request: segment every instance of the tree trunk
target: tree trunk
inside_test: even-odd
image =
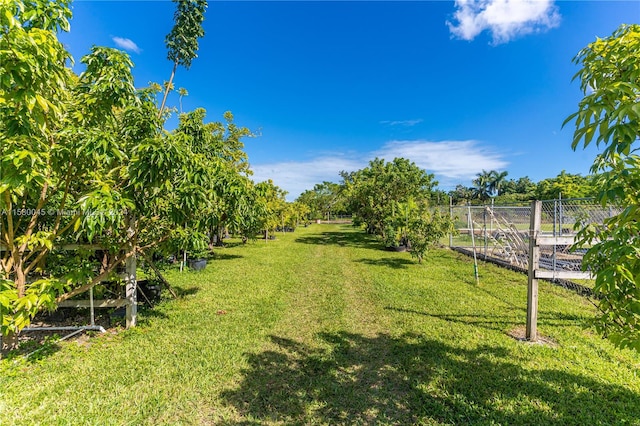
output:
[[[225,227],[219,226],[216,230],[217,240],[215,245],[219,247],[223,246],[224,228]]]
[[[215,227],[211,227],[209,230],[209,243],[208,245],[210,250],[214,250],[213,249],[216,245],[217,234],[216,233],[216,229]]]
[[[148,256],[143,250],[137,250],[143,257],[147,263],[149,265],[156,275],[171,294],[174,298],[178,298],[177,294],[171,286],[170,284],[161,273],[155,264],[152,259],[153,256]]]
[[[165,90],[161,106],[160,105],[158,117],[161,117],[163,112],[170,89],[176,72],[178,63],[174,61],[174,64],[170,79],[165,89]]]
[[[13,267],[15,274],[15,282],[18,298],[24,297],[26,291],[26,275],[24,274],[23,261],[23,253],[20,253],[18,248],[15,246],[13,255],[14,261]]]

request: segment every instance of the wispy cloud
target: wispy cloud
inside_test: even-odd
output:
[[[138,54],[142,51],[141,50],[134,41],[131,40],[131,39],[114,36],[112,39],[118,47],[128,51],[132,51]]]
[[[421,168],[435,174],[442,188],[450,187],[458,183],[469,184],[476,174],[482,170],[503,170],[508,164],[502,155],[474,140],[458,141],[442,141],[411,140],[407,141],[390,141],[379,150],[371,153],[375,156],[389,160],[398,157],[408,158]]]
[[[255,182],[259,182],[272,179],[276,185],[288,192],[287,199],[291,201],[298,197],[302,192],[308,189],[313,189],[314,185],[324,181],[335,182],[340,181],[339,173],[342,171],[354,171],[366,166],[366,161],[356,159],[346,155],[335,154],[319,157],[308,161],[294,162],[292,161],[288,162],[254,165],[251,167],[254,173],[252,177]]]
[[[378,150],[362,154],[344,154],[326,155],[307,161],[278,163],[255,165],[251,168],[254,172],[253,178],[256,182],[272,179],[274,183],[289,192],[287,199],[294,200],[299,194],[308,189],[312,189],[315,184],[325,181],[340,182],[339,171],[354,171],[367,166],[369,160],[378,157],[389,161],[396,157],[404,157],[414,162],[421,168],[435,175],[441,189],[451,189],[458,183],[469,185],[476,174],[482,170],[504,170],[508,164],[502,155],[474,140],[460,141],[442,141],[410,140],[408,141],[390,141]]]
[[[492,35],[494,45],[505,43],[517,37],[530,33],[544,31],[558,26],[561,20],[558,9],[553,0],[456,0],[456,9],[453,22],[446,22],[453,36],[466,40],[472,40],[483,31],[488,30]]]
[[[390,120],[380,121],[380,124],[383,124],[391,126],[402,126],[411,127],[416,125],[424,121],[423,119],[411,119],[411,120],[389,121]]]

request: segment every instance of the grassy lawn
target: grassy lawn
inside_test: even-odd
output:
[[[53,351],[35,360],[0,360],[0,425],[43,425],[274,424],[513,424],[599,425],[640,424],[640,354],[617,349],[584,327],[594,310],[586,300],[562,288],[541,283],[539,330],[550,344],[525,344],[510,335],[523,333],[526,313],[526,277],[488,264],[480,264],[481,286],[474,285],[472,262],[467,257],[447,250],[433,250],[423,265],[416,264],[407,253],[385,252],[376,241],[346,225],[312,225],[268,242],[260,241],[244,246],[233,243],[220,251],[203,272],[167,272],[167,277],[184,296],[140,313],[138,328],[60,344]]]

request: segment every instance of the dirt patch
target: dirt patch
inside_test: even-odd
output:
[[[506,334],[519,341],[527,344],[548,346],[551,347],[558,347],[558,343],[551,338],[538,333],[537,339],[534,341],[530,341],[526,339],[526,326],[518,326],[513,329]]]
[[[17,337],[17,345],[11,349],[3,342],[1,354],[4,359],[11,351],[13,355],[26,355],[62,339],[76,341],[84,346],[89,344],[91,334],[101,332],[97,328],[101,327],[108,332],[114,332],[123,324],[124,318],[117,313],[96,312],[94,323],[96,330],[86,330],[74,333],[79,330],[70,327],[90,326],[91,322],[90,314],[88,309],[68,308],[60,308],[54,312],[38,314],[33,320],[29,328],[38,329],[33,331],[22,331]],[[69,329],[54,329],[61,327],[69,327]]]

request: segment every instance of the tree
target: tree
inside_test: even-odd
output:
[[[510,179],[505,181],[502,187],[500,194],[495,198],[495,202],[499,204],[512,203],[519,203],[532,200],[536,198],[535,192],[537,188],[537,184],[531,181],[529,177],[525,176],[517,179],[518,180]]]
[[[105,276],[132,251],[120,254],[138,235],[123,232],[131,222],[129,214],[136,207],[131,194],[135,185],[123,181],[137,162],[131,143],[139,137],[148,138],[148,131],[157,133],[157,121],[136,121],[135,128],[130,128],[128,118],[135,112],[140,118],[150,106],[143,92],[136,93],[130,71],[132,65],[127,55],[117,50],[98,47],[81,59],[87,69],[78,77],[65,65],[70,56],[56,38],[56,31],[68,28],[69,8],[66,2],[2,2],[0,6],[0,62],[4,67],[0,88],[0,97],[3,101],[0,111],[0,211],[0,242],[4,247],[0,261],[0,300],[1,332],[6,335],[17,331],[28,324],[32,316],[41,308],[52,308],[59,299],[71,297],[78,290]],[[47,260],[55,261],[58,247],[66,242],[93,242],[105,230],[109,236],[101,241],[110,253],[97,270],[82,255],[70,256],[65,265],[45,269]],[[155,168],[152,163],[144,165],[148,169]]]
[[[353,172],[341,172],[348,208],[353,214],[354,224],[365,225],[368,232],[385,238],[385,231],[392,220],[398,202],[405,202],[411,198],[418,200],[429,199],[432,191],[437,184],[433,175],[418,167],[415,163],[403,158],[396,158],[390,162],[377,158],[369,162],[369,167]]]
[[[132,64],[125,52],[98,46],[80,60],[87,68],[79,77],[65,65],[70,55],[57,40],[56,31],[67,28],[70,11],[66,2],[24,2],[0,2],[0,62],[3,66],[0,82],[0,243],[0,333],[9,335],[28,325],[35,313],[88,290],[107,277],[128,257],[173,240],[203,240],[206,222],[202,220],[202,211],[215,212],[216,188],[220,183],[223,170],[234,176],[249,169],[240,139],[247,131],[232,124],[230,114],[225,115],[227,123],[203,123],[204,111],[184,115],[179,129],[173,132],[164,131],[155,101],[158,87],[135,90],[131,72]],[[70,243],[99,245],[102,249],[98,253],[78,251],[67,254],[61,247]]]
[[[174,15],[174,26],[171,31],[166,37],[165,42],[168,52],[167,58],[173,63],[173,67],[169,81],[166,85],[158,116],[161,116],[165,106],[168,94],[173,85],[173,81],[178,65],[184,66],[187,70],[190,68],[192,60],[197,57],[198,43],[198,39],[204,36],[204,30],[202,26],[207,5],[207,0],[173,0],[176,4],[176,11]]]
[[[181,114],[179,124],[174,134],[183,138],[187,144],[190,152],[201,165],[206,174],[201,177],[201,185],[206,185],[206,202],[199,207],[199,222],[190,226],[200,227],[203,233],[208,233],[210,237],[210,245],[222,245],[222,238],[225,227],[230,226],[237,228],[240,224],[232,222],[244,217],[237,212],[244,207],[240,205],[248,200],[243,194],[247,187],[246,178],[249,173],[247,158],[241,138],[252,135],[248,128],[236,126],[233,122],[233,116],[229,111],[224,114],[225,122],[215,122],[205,123],[206,110],[199,108],[191,112]]]
[[[503,194],[503,189],[505,185],[506,181],[506,177],[509,173],[506,171],[501,172],[493,171],[491,173],[491,178],[489,184],[489,192],[494,196],[498,196]]]
[[[326,218],[332,214],[338,214],[346,213],[345,208],[345,200],[341,184],[325,181],[320,184],[316,184],[313,189],[304,191],[296,200],[307,205],[312,219],[319,219]]]
[[[580,198],[591,197],[595,195],[596,189],[593,183],[593,178],[589,176],[585,177],[579,174],[570,174],[563,170],[554,178],[545,179],[539,182],[536,189],[536,198],[543,200],[549,200],[561,198]]]
[[[475,198],[477,198],[484,202],[495,196],[501,195],[506,182],[507,171],[502,172],[498,172],[494,170],[488,171],[482,169],[482,172],[477,174],[477,178],[473,181]]]
[[[287,209],[287,204],[285,198],[286,192],[274,184],[271,180],[255,184],[256,198],[256,202],[261,206],[260,211],[261,215],[256,220],[258,227],[263,233],[265,240],[269,240],[269,234],[275,230],[275,228],[281,225],[284,218],[283,216]]]
[[[477,178],[473,180],[474,198],[477,198],[483,202],[489,200],[492,194],[491,185],[495,171],[490,171],[482,170],[482,172],[477,174]]]
[[[536,185],[527,175],[518,179],[515,184],[514,192],[519,194],[530,195],[535,191]]]
[[[39,232],[36,215],[30,214],[43,208],[52,185],[57,184],[56,178],[49,173],[48,167],[52,149],[51,140],[55,138],[64,121],[64,109],[69,93],[66,89],[73,81],[70,72],[64,65],[69,55],[55,35],[56,30],[69,30],[70,10],[66,1],[55,4],[26,4],[17,1],[0,3],[0,60],[3,70],[0,80],[0,180],[0,244],[4,245],[0,266],[0,331],[5,335],[27,324],[32,313],[43,306],[51,307],[56,294],[65,290],[59,282],[45,281],[27,284],[27,274],[37,266],[29,252],[37,246],[50,246],[52,236],[65,224],[55,221],[53,231]],[[32,211],[23,211],[26,199],[33,200]]]
[[[437,209],[430,209],[426,203],[420,203],[410,214],[407,229],[407,237],[409,241],[411,249],[411,255],[421,264],[429,249],[439,243],[442,238],[451,232],[454,232],[454,224],[448,212],[443,213]]]
[[[310,212],[309,207],[305,204],[297,201],[290,204],[290,214],[289,218],[288,225],[295,229],[299,225],[301,221],[305,221],[308,220],[308,216]]]
[[[457,205],[466,204],[470,202],[474,197],[474,188],[465,187],[464,185],[458,184],[454,190],[450,191],[448,195],[452,198],[452,204]]]
[[[590,171],[597,175],[595,186],[598,190],[597,199],[602,205],[613,204],[620,206],[624,210],[620,214],[605,220],[603,224],[585,227],[579,234],[581,243],[589,247],[583,261],[584,267],[589,267],[596,276],[594,290],[600,297],[597,303],[599,312],[594,321],[595,328],[617,345],[623,347],[632,347],[640,352],[640,251],[640,157],[636,154],[640,133],[640,25],[621,25],[609,38],[597,39],[579,52],[573,61],[582,66],[573,79],[580,79],[580,87],[585,96],[578,105],[578,111],[568,117],[563,124],[576,121],[572,146],[574,150],[580,145],[586,147],[594,141],[604,149],[597,155]]]

